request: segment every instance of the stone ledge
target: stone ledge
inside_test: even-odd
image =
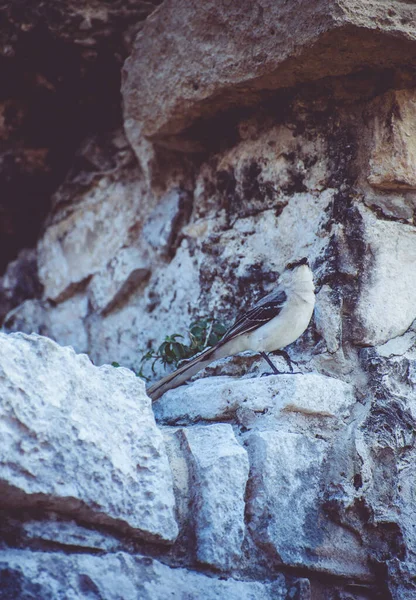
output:
[[[252,105],[271,91],[330,76],[344,75],[358,71],[364,64],[368,68],[389,68],[410,64],[416,57],[415,40],[414,7],[402,2],[365,2],[358,0],[324,0],[289,2],[269,0],[219,3],[215,0],[201,3],[180,2],[166,1],[145,23],[135,42],[133,52],[125,63],[122,90],[124,100],[125,128],[130,142],[138,155],[144,151],[141,145],[144,137],[166,145],[181,147],[181,143],[170,139],[201,118],[206,118],[225,110]]]

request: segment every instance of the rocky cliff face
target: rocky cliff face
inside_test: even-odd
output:
[[[416,550],[414,485],[416,396],[416,99],[414,6],[408,3],[343,0],[307,2],[165,2],[155,3],[42,4],[1,8],[9,24],[2,29],[3,53],[0,74],[6,82],[2,103],[0,177],[4,272],[1,279],[0,422],[4,441],[0,464],[3,516],[0,582],[10,597],[161,598],[357,599],[415,598]],[[264,366],[259,356],[246,354],[211,364],[197,381],[167,393],[152,408],[141,380],[128,370],[104,366],[113,361],[137,370],[143,352],[173,333],[186,333],[192,320],[209,315],[230,324],[238,312],[272,288],[285,263],[308,255],[317,287],[316,311],[308,331],[288,350],[298,372],[261,378]]]

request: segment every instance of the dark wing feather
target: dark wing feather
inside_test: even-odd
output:
[[[250,310],[242,315],[225,334],[220,343],[221,345],[237,336],[248,332],[258,328],[278,315],[281,311],[287,297],[285,291],[279,291],[268,295],[262,299]]]

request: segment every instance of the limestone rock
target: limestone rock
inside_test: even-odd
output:
[[[274,581],[267,583],[238,581],[231,578],[221,580],[181,568],[173,568],[147,556],[131,555],[121,552],[99,556],[80,554],[67,555],[60,553],[34,552],[18,550],[0,551],[0,583],[3,594],[10,598],[39,598],[51,600],[60,596],[73,600],[95,596],[107,600],[127,599],[132,600],[164,600],[168,597],[174,600],[183,600],[185,596],[191,600],[222,600],[226,598],[230,600],[284,600],[289,597],[296,597],[300,600],[310,600],[309,585],[302,587],[305,594],[294,596],[299,587],[299,583],[309,583],[303,579],[288,584],[282,574]]]
[[[313,569],[363,578],[371,578],[371,570],[367,560],[367,555],[356,536],[349,531],[335,524],[322,513],[319,498],[324,459],[328,450],[328,443],[319,437],[311,438],[304,434],[290,431],[260,431],[252,434],[245,440],[251,463],[249,500],[247,509],[250,517],[250,529],[255,539],[268,555],[276,557],[285,564],[292,566],[307,565]]]
[[[148,278],[150,273],[148,261],[144,259],[143,252],[137,248],[130,247],[121,249],[117,253],[101,271],[93,276],[89,289],[92,307],[99,312],[107,311],[124,299],[141,283]]]
[[[49,323],[50,321],[48,311],[49,306],[47,302],[40,300],[33,299],[25,301],[7,314],[4,320],[2,328],[4,332],[9,333],[17,331],[29,334],[36,333],[43,335],[48,335],[49,331]]]
[[[9,523],[9,527],[15,526],[16,530],[24,539],[26,544],[40,544],[44,547],[49,544],[50,546],[71,549],[77,548],[91,552],[97,551],[115,552],[122,549],[123,544],[118,539],[107,532],[102,532],[95,529],[82,526],[73,521],[60,520],[50,516],[49,520],[44,519],[38,520],[30,520],[22,522],[20,532],[17,528],[17,523]]]
[[[27,333],[37,333],[51,338],[63,345],[71,345],[79,353],[88,352],[89,343],[85,320],[88,314],[88,298],[82,294],[74,294],[73,296],[55,306],[45,300],[27,300],[8,313],[4,321],[3,329],[7,334],[16,331]]]
[[[354,339],[356,343],[364,345],[378,345],[403,334],[416,318],[416,306],[414,300],[416,293],[416,279],[414,269],[416,261],[416,232],[413,226],[396,222],[378,220],[368,209],[362,208],[361,213],[363,217],[363,236],[369,252],[365,258],[365,272],[362,276],[363,281],[360,295],[356,309]]]
[[[341,419],[348,415],[356,400],[352,386],[337,379],[313,373],[303,374],[284,374],[265,377],[246,378],[216,377],[200,379],[192,383],[167,391],[154,405],[155,415],[159,422],[171,425],[201,421],[213,421],[235,417],[237,410],[243,408],[249,410],[258,415],[257,421],[262,428],[267,423],[275,425],[289,413],[320,416]]]
[[[63,213],[57,220],[48,227],[38,245],[39,277],[45,289],[45,297],[57,301],[61,301],[70,295],[78,286],[103,269],[120,249],[128,242],[130,228],[133,228],[139,217],[140,185],[138,180],[124,183],[104,176],[92,190],[83,198],[83,202],[68,214]]]
[[[337,351],[340,347],[342,342],[342,319],[341,315],[342,301],[332,289],[327,285],[323,285],[316,297],[316,305],[314,314],[316,326],[318,331],[323,337],[327,347],[328,351],[332,353]]]
[[[384,189],[416,189],[416,90],[395,90],[378,97],[374,104],[373,140],[372,144],[368,180],[373,187]]]
[[[41,294],[41,287],[37,275],[37,257],[34,249],[23,249],[16,260],[10,262],[4,275],[0,280],[0,323],[2,322],[5,315],[11,310],[27,299],[40,296]]]
[[[242,108],[259,100],[261,91],[293,86],[299,82],[353,72],[363,64],[374,67],[391,67],[411,61],[415,50],[407,41],[415,38],[412,8],[405,3],[397,3],[393,12],[383,1],[370,4],[355,0],[318,1],[302,5],[302,10],[294,11],[292,3],[264,1],[259,5],[246,2],[219,4],[214,0],[202,5],[168,1],[147,21],[136,39],[132,54],[126,62],[123,89],[126,132],[139,157],[142,140],[148,138],[181,147],[178,140],[172,141],[171,137],[189,126],[197,119],[237,105]]]
[[[201,562],[226,571],[237,565],[241,557],[242,545],[245,529],[244,517],[245,503],[245,492],[249,469],[247,454],[243,447],[236,441],[231,425],[227,424],[216,424],[207,426],[199,426],[183,429],[183,435],[186,440],[191,473],[191,492],[193,499],[193,514],[197,547],[196,552],[197,559]]]
[[[0,334],[1,344],[0,364],[1,404],[0,427],[5,444],[0,463],[3,506],[42,507],[92,523],[103,524],[129,531],[147,539],[173,542],[177,534],[171,474],[161,435],[155,424],[149,400],[145,394],[143,383],[129,371],[108,366],[96,368],[85,355],[76,355],[71,348],[62,348],[50,340],[36,335],[14,334]]]
[[[189,194],[180,189],[173,189],[161,198],[156,206],[147,218],[143,228],[143,236],[147,241],[155,250],[166,254],[173,253],[175,249],[175,240],[181,227],[189,219],[191,206]]]

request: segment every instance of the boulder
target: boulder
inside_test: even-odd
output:
[[[20,334],[0,334],[0,429],[4,442],[0,460],[1,502],[4,507],[38,508],[52,510],[86,522],[109,526],[145,539],[172,542],[177,536],[171,474],[161,434],[156,426],[150,404],[142,382],[130,371],[109,366],[95,367],[86,355],[76,355],[71,347],[62,348],[47,337]]]

